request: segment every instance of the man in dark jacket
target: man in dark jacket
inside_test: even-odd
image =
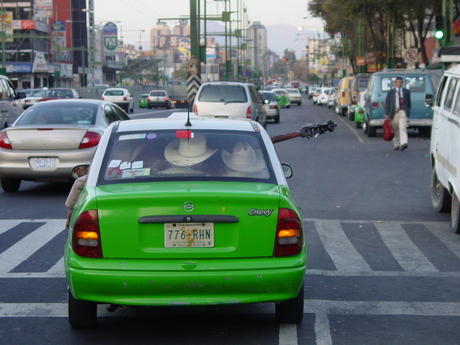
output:
[[[403,151],[408,148],[407,121],[410,116],[411,104],[410,91],[402,87],[403,83],[403,79],[401,77],[397,77],[395,83],[396,87],[388,92],[385,103],[385,119],[391,119],[395,132],[393,140],[394,147],[393,150],[399,150]]]

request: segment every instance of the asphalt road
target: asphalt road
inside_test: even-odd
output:
[[[391,143],[383,141],[381,133],[375,138],[368,138],[347,119],[337,115],[330,109],[313,105],[304,97],[304,105],[282,110],[280,124],[268,124],[269,135],[277,135],[294,131],[307,123],[322,123],[329,120],[337,122],[336,130],[311,139],[297,138],[275,144],[281,161],[292,166],[295,174],[288,183],[302,211],[305,233],[309,246],[309,262],[305,282],[305,317],[300,325],[277,325],[273,317],[274,307],[268,304],[197,308],[122,308],[111,314],[101,307],[98,328],[75,331],[68,326],[66,316],[66,286],[62,264],[62,249],[67,233],[64,227],[66,211],[64,204],[70,186],[66,184],[41,184],[25,182],[17,194],[0,193],[0,342],[7,344],[127,344],[310,344],[326,345],[335,344],[458,344],[458,326],[460,319],[460,236],[453,234],[449,226],[449,215],[433,212],[430,196],[429,140],[411,131],[407,151],[392,151]],[[166,117],[169,111],[136,109],[132,117]]]

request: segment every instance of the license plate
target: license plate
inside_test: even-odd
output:
[[[166,223],[164,226],[164,241],[166,249],[167,248],[202,247],[214,247],[214,223]]]
[[[31,167],[35,170],[54,170],[56,167],[56,158],[53,158],[42,157],[38,158],[31,158],[30,163],[31,163]]]

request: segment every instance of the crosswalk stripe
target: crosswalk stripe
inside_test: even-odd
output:
[[[65,223],[61,220],[48,220],[45,224],[0,254],[0,276],[8,272],[17,266],[59,233],[63,230]]]
[[[340,225],[340,222],[335,220],[315,220],[315,226],[320,238],[326,250],[331,257],[338,270],[344,273],[359,272],[372,272],[370,267],[349,240],[343,231]]]
[[[460,246],[459,235],[454,233],[450,225],[446,223],[429,223],[424,225],[439,239],[439,240],[457,256],[460,258]]]
[[[382,223],[376,223],[375,225],[382,239],[385,243],[402,268],[407,272],[420,272],[427,273],[438,272],[438,270],[413,243],[405,232],[400,223],[394,222],[384,222]]]

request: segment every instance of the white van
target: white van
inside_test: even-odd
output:
[[[19,116],[23,112],[23,108],[22,104],[19,99],[20,97],[15,90],[11,81],[4,75],[0,75],[0,127],[3,128],[7,127],[13,123]],[[25,95],[24,93],[21,97],[24,99]]]
[[[264,101],[256,88],[253,84],[237,82],[204,82],[200,87],[198,91],[194,102],[193,111],[198,117],[208,117],[232,119],[244,119],[257,121],[265,127],[267,122],[267,115],[264,109]]]
[[[433,111],[433,119],[431,133],[430,154],[432,171],[431,180],[431,198],[434,209],[439,212],[451,212],[451,224],[454,231],[460,234],[460,205],[459,201],[460,189],[460,64],[445,72],[440,81],[434,101],[432,95],[427,95],[425,99],[426,105],[432,107]]]

